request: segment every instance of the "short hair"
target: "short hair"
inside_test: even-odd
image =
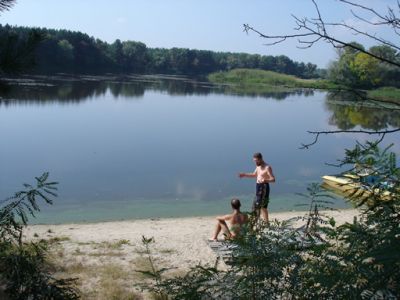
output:
[[[234,198],[231,200],[231,204],[232,208],[237,209],[239,209],[241,206],[240,200],[236,198]]]
[[[259,152],[255,153],[253,156],[253,158],[260,159],[262,160],[263,158],[261,153]]]

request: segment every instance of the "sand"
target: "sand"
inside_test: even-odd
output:
[[[155,238],[154,248],[160,250],[167,252],[172,252],[164,256],[163,260],[177,266],[190,266],[197,263],[212,263],[215,257],[207,245],[206,240],[211,237],[215,224],[215,217],[191,217],[189,218],[174,218],[118,221],[82,224],[44,225],[32,225],[27,228],[26,232],[27,238],[32,238],[35,233],[42,237],[46,237],[50,238],[55,237],[66,240],[63,244],[66,249],[73,250],[75,245],[82,245],[88,243],[95,244],[107,242],[110,243],[115,243],[122,240],[127,240],[131,246],[141,247],[142,236]],[[357,210],[345,210],[328,212],[329,215],[334,217],[338,224],[346,222],[351,222],[357,214]],[[279,213],[271,213],[271,219],[283,220],[304,214],[300,212],[283,212]]]
[[[206,240],[211,237],[215,224],[215,217],[192,217],[188,218],[176,218],[118,221],[82,224],[42,225],[30,225],[26,231],[26,239],[32,239],[45,238],[56,242],[54,257],[58,264],[63,266],[63,272],[81,278],[81,286],[88,294],[87,299],[91,299],[92,291],[98,290],[103,278],[108,278],[110,272],[117,270],[122,273],[114,275],[116,281],[119,275],[127,280],[126,289],[130,289],[128,282],[133,281],[137,282],[141,278],[136,270],[149,268],[147,257],[144,252],[145,248],[142,243],[142,236],[155,238],[151,248],[158,267],[175,267],[169,273],[173,275],[181,274],[197,264],[206,264],[213,265],[216,260],[215,253],[208,247]],[[334,217],[338,224],[351,221],[359,212],[352,209],[328,212],[330,216]],[[302,215],[301,212],[270,213],[270,219],[283,220]],[[301,225],[301,220],[296,225]]]

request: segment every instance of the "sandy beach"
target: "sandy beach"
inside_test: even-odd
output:
[[[153,237],[152,251],[158,267],[164,267],[173,268],[168,272],[169,276],[181,274],[196,264],[215,264],[216,257],[212,250],[207,246],[206,240],[211,237],[215,222],[215,217],[192,217],[188,218],[137,220],[81,224],[43,225],[30,225],[25,232],[28,240],[42,238],[47,239],[53,242],[52,259],[60,268],[60,275],[78,277],[80,287],[84,293],[84,299],[107,299],[107,292],[118,293],[123,300],[125,293],[136,293],[138,297],[129,299],[136,299],[147,298],[146,294],[141,294],[140,290],[133,285],[147,279],[136,270],[149,270],[148,260],[144,252],[145,249],[141,241],[143,236],[148,238]],[[327,212],[328,215],[334,217],[337,223],[351,222],[358,211],[351,209],[346,210]],[[270,219],[284,220],[304,214],[300,212],[270,213]],[[102,290],[105,298],[101,298],[97,294]],[[299,220],[295,226],[302,225]]]

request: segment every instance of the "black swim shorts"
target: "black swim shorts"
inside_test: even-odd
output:
[[[253,203],[253,211],[257,209],[264,208],[268,208],[269,201],[269,197],[270,189],[269,183],[257,183],[256,186],[256,195],[255,199]]]

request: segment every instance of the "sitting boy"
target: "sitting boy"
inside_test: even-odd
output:
[[[236,236],[240,234],[241,229],[242,225],[248,222],[248,216],[240,211],[241,204],[239,199],[232,199],[231,204],[233,211],[231,214],[226,215],[217,217],[217,223],[213,237],[209,240],[218,241],[218,236],[221,231],[223,231],[227,239],[235,238]],[[227,222],[230,224],[228,228]]]

